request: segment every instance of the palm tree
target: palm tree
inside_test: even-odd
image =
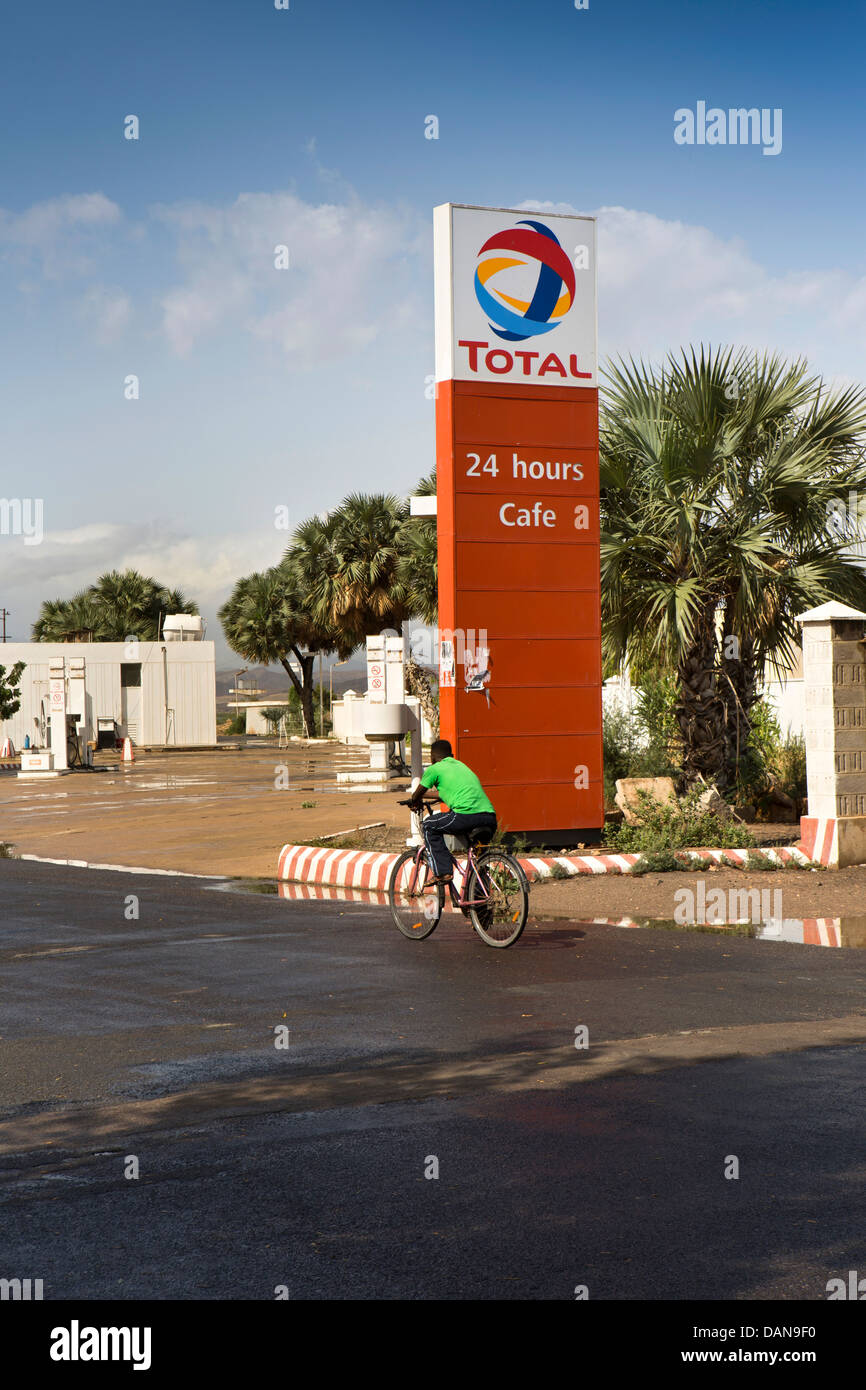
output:
[[[218,615],[229,646],[244,660],[252,664],[269,665],[278,661],[286,671],[300,699],[306,735],[315,737],[315,719],[313,702],[315,653],[333,650],[338,644],[333,635],[320,625],[304,606],[296,580],[289,566],[281,565],[240,579]],[[291,665],[290,656],[294,656],[298,664],[299,674]]]
[[[295,572],[305,600],[320,622],[332,631],[341,657],[369,636],[388,628],[400,629],[403,622],[413,617],[435,622],[435,524],[420,536],[416,529],[419,519],[410,518],[408,504],[392,495],[353,493],[336,510],[321,518],[312,518],[297,529],[284,562]],[[434,731],[438,726],[438,712],[429,677],[410,657],[404,667],[408,692],[417,696]],[[419,491],[435,492],[435,477],[422,480]],[[419,562],[424,551],[424,570]]]
[[[404,519],[398,537],[399,556],[395,573],[397,583],[413,616],[426,625],[435,625],[438,617],[438,589],[437,526],[435,518],[409,516]],[[415,490],[416,496],[435,496],[437,491],[436,469],[420,480]]]
[[[350,494],[336,510],[321,518],[313,518],[299,526],[285,557],[297,575],[307,602],[318,621],[342,635],[356,647],[366,636],[388,627],[398,627],[412,614],[396,581],[402,525],[408,514],[408,504],[390,494]]]
[[[106,640],[103,636],[104,619],[99,607],[94,601],[90,591],[85,589],[67,600],[44,601],[32,631],[33,640],[47,642],[81,642]]]
[[[169,589],[156,580],[128,568],[124,572],[111,571],[100,576],[95,583],[68,600],[44,601],[32,632],[34,641],[124,641],[131,636],[142,640],[158,640],[161,620],[168,613],[198,614],[198,607],[177,589]]]
[[[131,636],[136,636],[143,640],[156,640],[160,633],[160,619],[168,613],[198,613],[196,605],[187,600],[180,590],[167,588],[158,581],[127,568],[124,572],[112,571],[101,576],[91,588],[91,593],[106,615],[112,636],[104,639],[119,641]]]
[[[438,620],[438,571],[437,526],[434,518],[407,516],[402,524],[398,538],[399,557],[395,572],[396,583],[414,617],[427,626],[434,626]],[[416,696],[436,738],[439,731],[439,713],[438,702],[430,675],[407,653],[405,668],[407,689]],[[435,496],[437,492],[436,468],[430,474],[420,480],[415,490],[417,496]]]
[[[766,663],[781,669],[790,664],[798,642],[797,613],[833,597],[861,607],[866,603],[866,574],[855,561],[853,528],[834,529],[834,502],[866,481],[862,441],[866,417],[866,397],[857,389],[830,392],[802,361],[787,363],[775,356],[703,348],[672,358],[659,370],[632,361],[608,367],[601,436],[603,644],[607,661],[653,662],[676,670],[680,686],[677,716],[685,747],[684,770],[689,781],[709,780],[725,790],[736,784],[738,760],[748,745],[751,711],[759,695]]]

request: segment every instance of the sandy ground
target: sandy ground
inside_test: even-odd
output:
[[[285,750],[271,745],[213,752],[138,754],[133,765],[91,773],[77,773],[42,784],[22,781],[13,774],[0,774],[0,839],[14,845],[14,853],[203,873],[275,878],[279,851],[286,842],[306,843],[312,838],[382,820],[395,827],[406,825],[406,811],[397,805],[397,792],[350,791],[337,786],[336,771],[370,766],[365,752],[340,746],[292,745]]]
[[[0,840],[13,844],[15,853],[120,865],[273,879],[281,846],[383,821],[386,826],[368,833],[370,847],[400,847],[407,829],[406,811],[397,805],[398,786],[384,792],[338,788],[336,771],[367,767],[366,751],[334,745],[292,745],[287,749],[258,744],[239,749],[186,753],[139,754],[131,768],[115,764],[95,773],[78,773],[42,784],[19,781],[14,774],[0,774]],[[534,885],[531,910],[537,918],[619,917],[625,915],[673,918],[681,888],[697,891],[697,879],[726,892],[751,887],[774,894],[769,916],[857,916],[864,900],[866,869],[823,872],[789,870],[745,876],[741,872],[709,869],[699,874],[649,874],[637,879],[608,875]],[[757,840],[793,843],[796,827],[755,827]]]

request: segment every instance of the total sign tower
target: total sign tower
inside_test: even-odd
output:
[[[445,204],[434,211],[436,358],[436,417],[441,733],[484,782],[503,829],[536,835],[548,844],[574,844],[584,831],[591,840],[603,824],[596,273],[596,219]]]

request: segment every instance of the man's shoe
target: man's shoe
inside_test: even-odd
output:
[[[433,877],[432,882],[436,884],[446,885],[452,882],[453,877],[452,873],[447,875],[438,875]]]

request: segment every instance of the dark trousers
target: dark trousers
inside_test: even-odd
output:
[[[454,860],[443,838],[446,834],[453,835],[464,834],[475,828],[488,831],[491,839],[496,830],[497,822],[495,814],[491,812],[483,812],[464,814],[448,811],[427,816],[423,822],[423,832],[425,843],[431,855],[437,877],[453,874]]]

